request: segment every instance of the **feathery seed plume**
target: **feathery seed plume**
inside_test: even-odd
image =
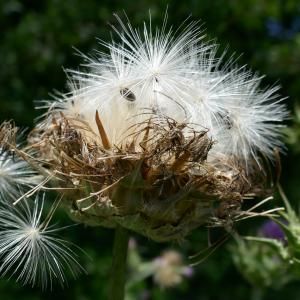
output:
[[[44,199],[37,196],[32,203],[27,202],[23,202],[16,207],[9,203],[2,204],[0,211],[0,257],[1,261],[0,272],[3,275],[16,276],[16,280],[24,284],[39,285],[44,289],[48,285],[52,286],[54,278],[62,285],[66,282],[64,271],[69,270],[75,276],[83,270],[76,259],[76,255],[68,242],[59,238],[56,234],[59,229],[48,224],[50,220],[46,219],[42,222],[42,215]]]

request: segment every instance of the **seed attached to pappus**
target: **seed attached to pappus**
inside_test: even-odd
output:
[[[137,99],[136,98],[133,92],[128,89],[129,88],[124,88],[120,90],[120,92],[121,96],[125,98],[127,100],[131,102],[133,102]]]

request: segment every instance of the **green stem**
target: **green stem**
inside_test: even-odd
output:
[[[112,258],[112,265],[110,283],[110,289],[109,300],[123,300],[125,295],[125,283],[126,265],[128,245],[129,238],[129,234],[128,230],[120,226],[116,226],[115,233]]]
[[[263,290],[257,287],[258,288],[254,287],[253,287],[252,291],[252,295],[251,300],[262,300],[263,298]]]

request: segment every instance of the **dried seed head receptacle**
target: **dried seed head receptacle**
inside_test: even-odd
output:
[[[243,171],[228,163],[219,168],[207,161],[207,156],[214,143],[205,130],[197,131],[188,123],[179,123],[173,119],[149,114],[147,120],[130,128],[130,135],[118,146],[111,144],[107,137],[104,127],[97,112],[95,116],[100,131],[96,134],[84,121],[70,119],[62,114],[54,117],[52,125],[46,130],[34,133],[31,139],[35,141],[34,146],[39,148],[40,157],[57,177],[59,185],[65,193],[64,205],[73,219],[93,226],[98,225],[114,227],[118,224],[126,228],[140,233],[156,241],[180,240],[193,229],[216,220],[225,220],[237,217],[240,213],[240,206],[244,195],[250,192],[253,187]]]

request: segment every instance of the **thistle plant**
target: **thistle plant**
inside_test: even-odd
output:
[[[217,57],[218,46],[213,42],[206,42],[198,22],[193,22],[177,30],[168,29],[165,21],[161,29],[152,27],[151,22],[140,30],[133,28],[129,22],[125,24],[116,16],[120,27],[112,27],[118,37],[110,43],[100,41],[100,45],[107,49],[103,52],[96,51],[94,56],[82,55],[85,62],[80,70],[67,70],[69,92],[55,95],[53,100],[41,101],[39,107],[47,110],[40,117],[35,128],[28,134],[26,147],[20,149],[12,138],[13,127],[1,131],[1,147],[10,155],[16,155],[26,164],[19,173],[23,176],[28,165],[43,178],[31,188],[16,195],[0,181],[2,200],[16,207],[31,200],[26,198],[40,191],[57,190],[59,197],[46,223],[50,221],[57,206],[61,205],[74,221],[88,225],[115,228],[116,234],[113,255],[111,299],[123,299],[127,247],[129,235],[128,230],[136,232],[158,242],[182,241],[190,231],[201,226],[224,226],[245,218],[274,213],[277,208],[260,213],[254,211],[259,205],[243,210],[243,201],[262,195],[271,187],[265,165],[276,160],[276,153],[284,148],[281,138],[282,123],[288,114],[283,100],[277,93],[278,87],[260,88],[261,78],[244,67],[237,67],[234,59],[224,60],[225,55]],[[33,284],[37,281],[36,268],[47,264],[50,276],[63,277],[59,259],[72,270],[78,270],[78,264],[72,255],[73,251],[60,241],[47,236],[47,226],[34,225],[32,230],[26,231],[27,222],[20,223],[12,210],[9,214],[12,227],[2,226],[4,242],[0,244],[0,254],[4,254],[3,273],[12,266],[6,255],[6,244],[23,254],[18,257],[25,266],[18,278]],[[34,213],[27,209],[25,214],[39,220],[41,205],[38,197],[32,202]],[[28,186],[21,176],[14,176],[11,181],[15,186],[24,185]],[[14,229],[21,242],[10,242],[7,232],[12,233]],[[0,216],[0,224],[6,224],[6,217],[3,212]],[[6,199],[6,193],[13,194],[13,201]],[[44,271],[39,279],[46,283]],[[0,176],[6,177],[0,168]],[[36,251],[43,255],[36,255],[31,252]]]

